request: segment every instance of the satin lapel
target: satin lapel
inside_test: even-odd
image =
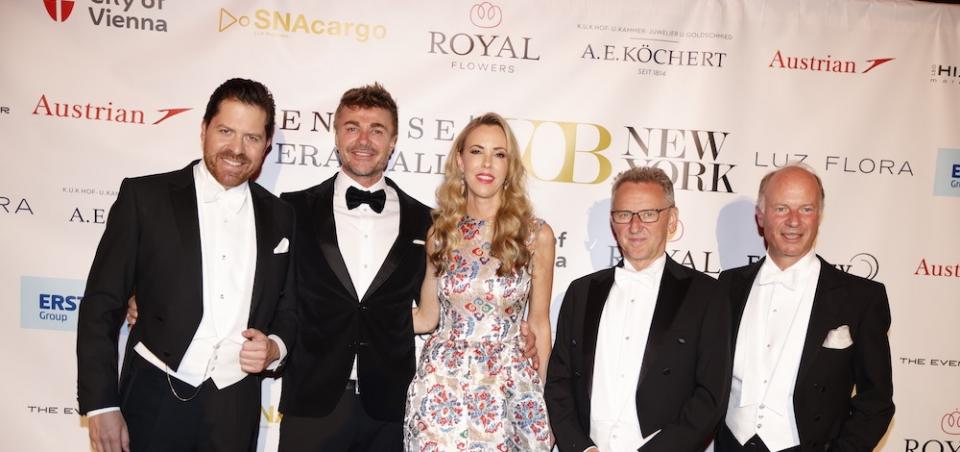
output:
[[[662,344],[664,334],[670,327],[689,289],[689,278],[682,274],[677,263],[673,261],[670,257],[666,257],[665,267],[662,276],[658,295],[648,335],[638,381],[638,386],[643,384],[646,375],[657,358],[659,350],[658,344]]]
[[[740,324],[753,282],[757,276],[765,258],[733,274],[731,284],[729,297],[732,304],[731,316],[732,318],[731,343],[734,354]]]
[[[320,249],[329,266],[343,286],[348,290],[355,300],[359,301],[356,290],[353,284],[339,248],[337,237],[335,219],[333,209],[333,202],[334,184],[330,183],[328,187],[315,193],[311,200],[310,212],[313,216],[312,220],[315,226]]]
[[[591,280],[587,295],[587,301],[585,309],[582,339],[584,356],[583,377],[587,384],[587,396],[592,395],[592,385],[599,326],[603,309],[614,282],[615,269],[611,268],[598,275],[595,279]]]
[[[193,163],[178,174],[178,180],[170,184],[171,202],[180,239],[180,244],[184,258],[182,262],[189,266],[182,274],[187,275],[193,275],[190,279],[197,302],[202,304],[203,297],[202,288],[202,258],[196,188],[193,178]]]
[[[250,182],[250,198],[252,202],[256,232],[256,264],[248,323],[252,324],[256,310],[263,292],[263,277],[269,270],[266,265],[276,243],[272,243],[272,239],[278,235],[275,229],[274,215],[270,204],[262,197],[263,195],[254,189],[254,184]]]
[[[412,241],[416,236],[416,225],[411,219],[410,211],[413,208],[412,203],[393,181],[387,178],[386,181],[398,194],[400,209],[399,229],[397,237],[390,249],[381,266],[364,295],[363,299],[364,303],[393,273],[399,265],[405,252],[410,245]]]
[[[821,268],[803,348],[797,379],[795,384],[798,388],[815,361],[825,339],[831,328],[836,327],[833,323],[837,320],[836,307],[840,301],[836,299],[834,292],[841,284],[837,274],[838,270],[818,256],[821,264]]]

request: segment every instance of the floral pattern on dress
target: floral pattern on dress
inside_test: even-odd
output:
[[[490,255],[492,228],[486,221],[463,218],[457,227],[462,235],[461,245],[451,253],[451,259],[437,281],[440,306],[440,325],[425,343],[415,377],[408,390],[404,431],[405,450],[418,452],[437,451],[551,451],[552,439],[539,375],[523,356],[520,323],[527,304],[531,286],[530,274],[525,270],[505,276],[496,276],[500,261]],[[542,220],[533,220],[531,229],[534,236],[542,225]]]

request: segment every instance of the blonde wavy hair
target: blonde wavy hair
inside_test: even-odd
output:
[[[458,224],[466,215],[467,188],[463,173],[458,164],[457,155],[464,151],[467,138],[472,131],[483,125],[498,126],[506,135],[508,168],[505,181],[500,193],[501,202],[493,224],[494,229],[490,253],[502,263],[496,274],[502,276],[517,273],[528,266],[531,260],[531,251],[526,244],[531,231],[532,207],[526,191],[526,175],[515,136],[505,119],[499,115],[491,112],[472,119],[458,135],[447,157],[444,179],[436,191],[437,207],[432,210],[434,251],[429,255],[429,260],[435,266],[437,277],[446,270],[453,249],[459,245],[460,239]]]

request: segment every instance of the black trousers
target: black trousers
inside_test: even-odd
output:
[[[355,391],[355,382],[350,381],[337,405],[329,415],[320,418],[284,415],[281,420],[278,452],[403,452],[402,421],[382,421],[371,418],[364,409],[360,397]]]
[[[770,451],[763,441],[756,435],[747,440],[746,444],[741,445],[729,429],[724,422],[721,427],[715,441],[714,448],[715,452],[800,452],[800,445],[780,451]]]
[[[230,386],[220,389],[209,379],[202,384],[196,397],[186,402],[178,400],[173,394],[170,388],[171,383],[181,397],[190,397],[197,389],[170,376],[170,383],[164,371],[146,361],[137,352],[131,352],[129,356],[130,362],[121,390],[121,411],[128,427],[132,452],[174,451],[217,452],[233,452],[252,451],[255,447],[259,429],[260,405],[260,386],[258,377],[249,376]]]

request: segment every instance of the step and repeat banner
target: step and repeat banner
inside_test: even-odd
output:
[[[680,263],[712,275],[759,259],[765,251],[753,219],[757,185],[763,174],[792,160],[805,161],[823,178],[827,203],[817,252],[842,270],[886,284],[892,307],[891,340],[897,414],[879,450],[936,452],[960,449],[960,234],[960,6],[900,1],[813,1],[451,0],[421,2],[233,0],[20,0],[3,2],[0,18],[0,157],[0,342],[6,344],[0,410],[4,450],[88,451],[86,421],[77,414],[75,331],[86,275],[122,178],[179,169],[200,156],[200,123],[207,97],[224,79],[239,76],[263,81],[277,100],[276,135],[258,182],[276,194],[317,184],[337,171],[331,118],[343,90],[379,80],[399,101],[399,141],[387,172],[404,189],[431,206],[451,141],[472,116],[491,110],[510,118],[521,146],[537,215],[549,222],[557,234],[553,316],[569,281],[619,260],[608,222],[611,181],[618,172],[636,165],[659,166],[674,179],[682,224],[668,245],[668,253]],[[280,380],[264,383],[260,450],[276,450]]]

